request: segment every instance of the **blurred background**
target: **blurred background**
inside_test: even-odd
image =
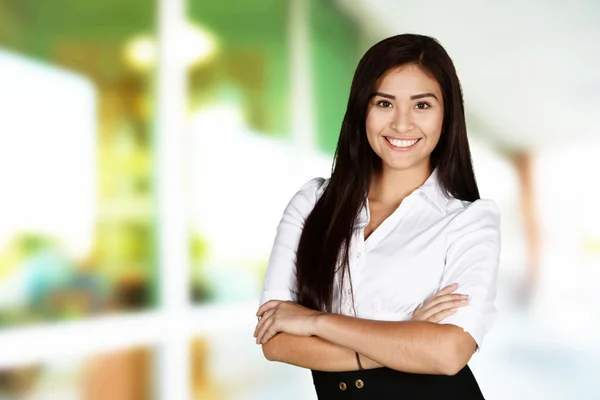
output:
[[[495,199],[503,211],[503,250],[499,281],[498,321],[471,365],[487,399],[600,399],[600,338],[600,210],[598,206],[600,159],[600,3],[590,0],[521,2],[358,0],[0,0],[0,399],[314,399],[310,372],[266,361],[252,337],[264,273],[277,224],[289,199],[309,178],[328,176],[355,66],[366,49],[384,37],[408,31],[437,37],[454,60],[463,85],[473,159],[482,197]]]

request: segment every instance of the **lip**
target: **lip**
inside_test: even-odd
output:
[[[387,136],[386,134],[385,138],[388,138],[396,140],[415,140],[422,139],[419,137],[401,137]]]
[[[384,136],[384,139],[388,146],[395,151],[408,151],[415,147],[420,141],[421,138],[399,138],[388,136]],[[392,139],[399,140],[408,140],[406,141],[414,140],[418,140],[414,144],[408,147],[398,147],[391,144],[387,139],[388,137]]]

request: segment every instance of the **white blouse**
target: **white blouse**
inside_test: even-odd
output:
[[[495,300],[500,248],[500,211],[492,200],[463,201],[447,196],[441,187],[435,170],[424,184],[404,199],[399,207],[364,241],[364,229],[370,221],[368,202],[359,215],[350,248],[350,273],[354,299],[354,308],[347,274],[343,286],[344,290],[341,296],[339,274],[334,283],[333,312],[365,319],[392,321],[409,320],[416,308],[442,288],[453,283],[458,283],[457,293],[469,295],[469,304],[439,323],[457,325],[473,337],[479,349],[496,316]],[[295,300],[295,267],[296,252],[305,220],[328,184],[329,179],[315,178],[301,187],[288,204],[279,225],[270,257],[260,304],[273,300]]]

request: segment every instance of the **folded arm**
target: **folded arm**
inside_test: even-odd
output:
[[[330,342],[322,338],[314,336],[307,337],[303,336],[298,336],[282,332],[278,334],[261,347],[266,358],[271,361],[277,361],[305,368],[321,371],[328,371],[332,372],[357,370],[358,368],[355,352],[350,349]],[[371,369],[383,366],[366,357],[361,356],[360,360],[364,369]]]
[[[333,314],[324,314],[315,320],[316,336],[299,336],[283,332],[277,334],[261,347],[265,356],[269,361],[277,361],[305,368],[322,371],[350,371],[358,369],[355,351],[359,353],[362,367],[368,369],[384,367],[411,373],[453,375],[462,369],[468,362],[475,349],[476,345],[472,337],[462,329],[453,325],[439,325],[428,322],[389,322],[365,320]]]
[[[317,336],[301,336],[305,335],[311,335],[313,331],[302,331],[302,326],[295,333],[277,333],[265,342],[265,335],[270,335],[266,329],[260,329],[258,325],[254,335],[257,339],[257,343],[263,343],[263,351],[267,359],[273,361],[279,361],[306,368],[324,371],[343,371],[356,370],[358,365],[355,351]],[[466,303],[463,295],[451,293],[457,285],[450,285],[439,292],[417,309],[413,315],[413,321],[427,321],[431,323],[436,323],[455,312],[455,307],[463,307]],[[292,302],[271,301],[265,304],[258,310],[257,315],[265,315],[267,309],[276,314],[275,318],[279,321],[288,319],[288,328],[290,328],[290,318],[301,316],[311,318],[313,326],[317,321],[311,317],[325,314],[306,309]],[[369,369],[383,367],[383,365],[359,353],[361,365],[364,369]],[[349,329],[357,329],[350,325]],[[267,315],[263,318],[273,318]],[[277,326],[269,323],[272,327]]]
[[[380,364],[396,370],[412,373],[454,375],[466,365],[474,351],[476,346],[474,339],[462,329],[454,325],[447,324],[441,325],[429,322],[414,321],[396,322],[373,321],[332,314],[322,314],[316,317],[314,334],[339,346],[348,348],[359,353]]]

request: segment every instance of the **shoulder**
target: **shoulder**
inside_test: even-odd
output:
[[[322,177],[315,177],[302,185],[293,196],[290,200],[286,211],[305,215],[313,208],[320,197],[323,193],[329,181],[329,180]]]
[[[302,185],[297,191],[295,195],[293,196],[292,201],[304,201],[312,202],[314,205],[319,198],[322,194],[329,180],[322,177],[315,177]]]
[[[453,199],[448,209],[449,214],[451,214],[456,218],[468,218],[475,219],[482,218],[489,219],[500,222],[500,210],[496,202],[490,199],[479,199],[472,202]]]
[[[322,177],[316,177],[303,184],[300,188],[297,193],[306,196],[317,196],[321,194],[329,180]]]
[[[500,209],[495,201],[488,199],[479,199],[472,202],[464,201],[453,199],[449,208],[449,216],[451,217],[449,233],[456,238],[472,232],[486,232],[499,240],[501,223],[501,214]]]

